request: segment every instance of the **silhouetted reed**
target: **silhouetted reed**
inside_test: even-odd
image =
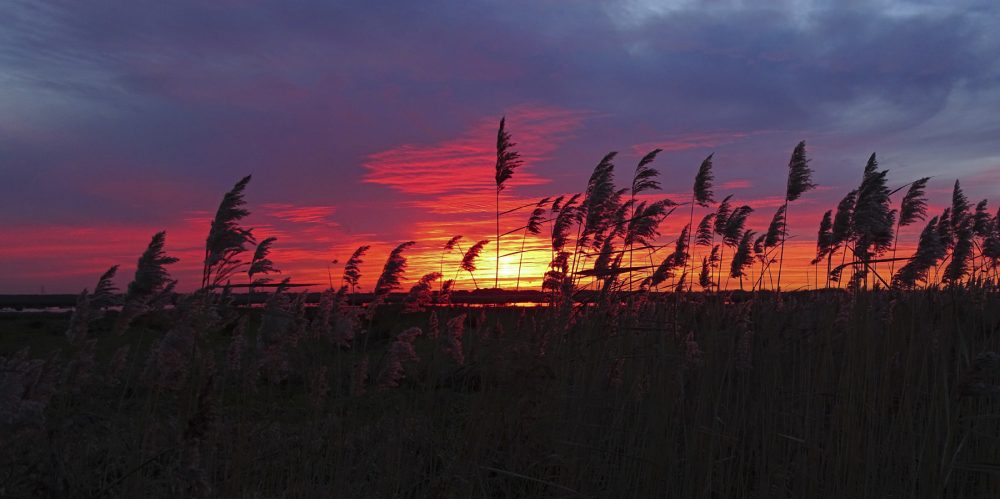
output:
[[[201,288],[205,289],[218,287],[225,283],[243,267],[244,263],[237,257],[247,250],[247,245],[256,244],[251,229],[246,229],[240,226],[240,221],[251,213],[245,207],[244,192],[252,177],[248,175],[235,184],[233,188],[223,197],[212,222],[206,245]]]
[[[460,265],[461,269],[469,273],[470,276],[473,280],[474,284],[478,289],[478,284],[476,283],[474,274],[477,269],[476,262],[485,246],[490,242],[487,238],[479,241],[470,247],[465,254]]]
[[[524,164],[520,154],[513,149],[516,144],[511,141],[511,135],[505,128],[505,117],[501,119],[497,134],[495,175],[496,193],[496,263],[494,288],[499,288],[500,250],[501,235],[500,230],[500,193],[504,190],[506,182],[512,177],[515,170]]]
[[[785,202],[783,206],[780,253],[778,263],[777,289],[780,290],[784,251],[787,228],[786,220],[789,203],[798,199],[802,194],[816,187],[812,180],[812,171],[808,164],[811,160],[806,157],[805,141],[801,141],[795,147],[789,160],[786,188]]]

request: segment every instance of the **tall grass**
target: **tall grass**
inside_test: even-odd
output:
[[[500,248],[501,237],[500,228],[500,194],[505,189],[507,181],[512,177],[515,170],[523,165],[520,154],[513,149],[516,144],[512,142],[511,135],[505,128],[505,118],[501,118],[497,134],[495,175],[496,195],[496,259],[494,288],[499,288],[500,261],[501,257]]]
[[[95,321],[86,333],[96,344],[87,376],[65,377],[68,361],[81,358],[70,344],[62,352],[0,352],[4,443],[0,457],[4,495],[79,497],[188,496],[192,497],[323,496],[334,490],[342,497],[596,496],[600,497],[990,497],[1000,493],[995,437],[1000,431],[997,360],[1000,298],[990,291],[957,289],[950,291],[785,294],[779,302],[774,295],[690,295],[682,300],[654,294],[645,301],[584,308],[491,309],[487,314],[459,307],[402,315],[395,305],[383,305],[366,332],[370,342],[367,354],[335,338],[335,330],[353,322],[354,309],[335,302],[306,310],[297,296],[274,299],[266,309],[240,313],[198,294],[183,298],[177,308],[144,315],[122,338],[109,333],[108,322]],[[123,386],[117,360],[122,348],[144,368],[130,372],[121,405],[115,403]],[[140,341],[141,330],[155,341]]]
[[[810,160],[806,156],[805,141],[800,141],[794,149],[788,164],[788,173],[785,198],[783,208],[780,212],[782,216],[781,225],[781,238],[778,274],[777,279],[777,288],[780,292],[781,277],[784,260],[784,250],[787,231],[787,215],[790,202],[797,200],[802,194],[816,187],[812,180],[812,171],[808,164]]]

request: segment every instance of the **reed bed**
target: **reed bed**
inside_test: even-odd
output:
[[[651,295],[611,305],[472,309],[444,306],[404,314],[402,306],[384,305],[371,315],[333,300],[309,309],[294,295],[280,294],[263,310],[236,309],[210,295],[190,295],[178,309],[154,311],[132,324],[129,335],[116,335],[114,312],[92,321],[84,342],[69,341],[57,350],[14,351],[4,342],[0,495],[11,497],[319,497],[996,497],[1000,492],[1000,407],[998,400],[1000,296],[981,290],[846,293],[834,291],[780,295]]]

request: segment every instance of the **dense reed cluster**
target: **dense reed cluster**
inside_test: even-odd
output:
[[[784,201],[763,231],[746,226],[754,207],[736,204],[731,193],[717,204],[714,189],[714,153],[703,159],[695,175],[690,200],[654,199],[661,187],[658,170],[652,166],[661,149],[651,151],[639,160],[628,187],[615,186],[615,151],[604,156],[594,168],[583,192],[544,198],[539,201],[501,211],[501,193],[516,168],[523,164],[502,119],[497,139],[497,215],[495,288],[499,285],[500,258],[519,257],[516,288],[520,289],[522,264],[525,251],[526,238],[541,235],[548,224],[550,262],[541,285],[555,299],[575,300],[578,290],[600,291],[602,297],[615,302],[625,293],[643,289],[693,291],[697,286],[706,291],[729,289],[729,279],[736,279],[743,290],[781,289],[790,205],[816,186],[804,141],[797,144],[789,157]],[[971,208],[956,180],[952,206],[930,222],[915,252],[909,256],[897,255],[900,229],[926,219],[928,206],[925,191],[930,178],[921,178],[894,189],[888,187],[888,170],[880,170],[874,152],[864,167],[860,185],[843,198],[835,209],[823,214],[818,233],[812,287],[890,288],[907,289],[933,286],[996,285],[1000,243],[1000,217],[989,212],[987,199]],[[674,240],[663,241],[660,229],[666,219],[687,203],[688,222]],[[524,225],[500,233],[500,216],[516,214],[525,208],[531,211]],[[479,287],[472,273],[481,248],[490,241],[484,239],[467,252],[460,265]],[[503,237],[521,234],[520,250],[501,253],[499,243]],[[458,239],[446,243],[442,257],[442,274],[445,257]],[[696,211],[703,211],[699,224],[695,225]],[[906,190],[897,204],[893,196]],[[825,259],[825,272],[818,268]]]

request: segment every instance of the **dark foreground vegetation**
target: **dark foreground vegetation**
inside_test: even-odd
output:
[[[263,309],[235,308],[219,295],[197,294],[182,298],[175,309],[153,311],[131,322],[127,335],[114,332],[122,315],[90,306],[70,316],[8,316],[0,326],[0,495],[7,497],[908,497],[997,497],[1000,492],[1000,410],[997,398],[1000,342],[1000,296],[981,289],[907,292],[812,292],[727,301],[726,294],[643,295],[630,302],[587,307],[491,308],[436,307],[407,313],[398,305],[384,305],[372,311],[348,306],[332,292],[315,308],[305,308],[299,294],[274,293]]]

